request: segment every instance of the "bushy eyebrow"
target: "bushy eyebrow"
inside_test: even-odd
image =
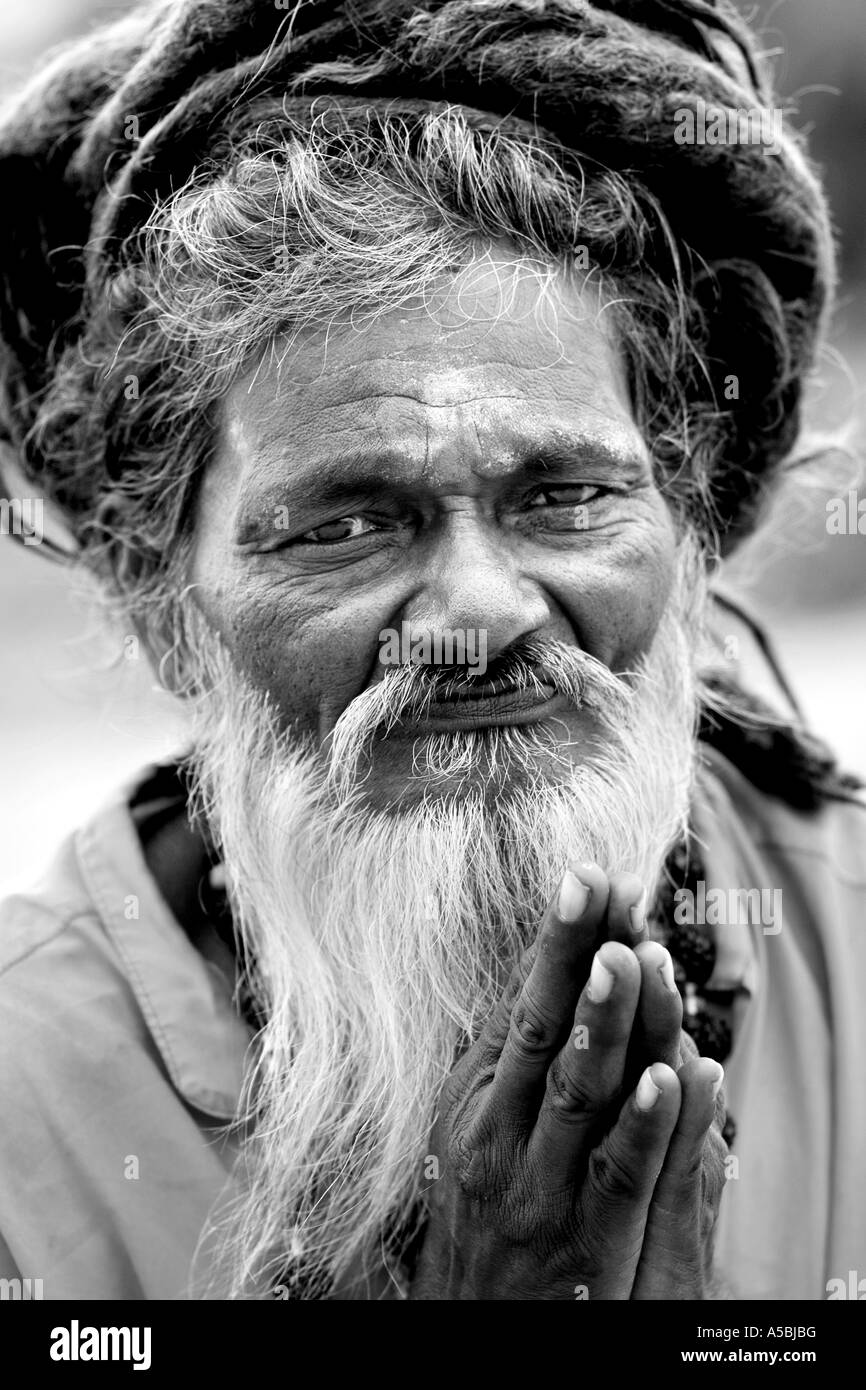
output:
[[[406,460],[400,451],[370,449],[343,453],[305,462],[299,470],[288,469],[283,482],[270,481],[262,493],[249,499],[249,507],[244,507],[240,533],[255,529],[255,516],[269,516],[273,505],[288,504],[296,516],[310,516],[330,507],[371,504],[377,501],[412,502],[426,486],[424,478],[405,470]],[[648,475],[651,466],[647,455],[627,439],[615,444],[591,435],[544,441],[527,441],[522,451],[509,449],[506,466],[495,481],[505,491],[530,482],[542,483],[578,472],[591,471],[596,478],[631,480]]]
[[[400,475],[402,456],[398,453],[369,450],[324,459],[307,464],[286,479],[285,492],[302,493],[311,500],[326,504],[350,496],[366,496],[410,494],[424,481],[408,473]],[[564,441],[559,440],[528,446],[519,454],[509,450],[511,467],[500,476],[503,483],[524,476],[534,479],[567,472],[576,468],[597,468],[612,474],[649,471],[649,458],[636,447],[616,446],[591,435]]]
[[[603,469],[611,474],[620,473],[632,474],[637,471],[650,471],[649,455],[632,446],[617,447],[591,437],[566,443],[560,442],[550,443],[534,449],[519,463],[518,468],[528,474],[543,477],[550,474],[564,473],[576,467],[594,467]]]

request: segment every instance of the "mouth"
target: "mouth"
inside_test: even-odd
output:
[[[403,730],[414,734],[458,732],[488,728],[527,725],[540,722],[565,712],[570,706],[570,700],[547,682],[537,681],[531,688],[502,679],[476,682],[470,689],[465,687],[451,698],[435,700],[428,705],[423,716],[401,722]]]

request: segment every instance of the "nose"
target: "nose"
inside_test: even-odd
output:
[[[506,538],[501,538],[480,517],[464,514],[451,516],[425,566],[423,583],[402,615],[413,638],[450,631],[463,633],[485,649],[489,663],[518,640],[539,632],[552,620],[549,605],[536,580],[522,574]]]

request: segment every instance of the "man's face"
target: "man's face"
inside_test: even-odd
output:
[[[382,631],[425,633],[457,632],[486,651],[488,683],[432,712],[426,727],[395,730],[374,748],[366,791],[374,805],[411,799],[412,746],[419,734],[546,722],[568,757],[580,759],[591,716],[556,695],[496,691],[496,661],[524,639],[554,640],[584,651],[615,672],[629,671],[649,649],[671,590],[676,533],[665,501],[654,483],[648,452],[630,413],[623,373],[593,295],[559,284],[558,344],[538,311],[540,280],[524,268],[486,268],[444,290],[433,318],[423,310],[390,312],[361,330],[334,327],[328,339],[307,337],[236,385],[225,404],[219,447],[204,484],[199,507],[193,579],[198,602],[244,676],[272,698],[283,722],[323,744],[352,700],[384,677]]]

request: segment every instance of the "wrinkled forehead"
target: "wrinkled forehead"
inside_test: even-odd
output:
[[[370,458],[385,481],[417,478],[435,486],[455,460],[469,461],[479,476],[494,477],[516,467],[530,453],[572,448],[585,441],[613,456],[646,457],[646,446],[632,416],[624,365],[616,343],[614,324],[597,283],[577,283],[563,272],[519,261],[496,261],[489,256],[457,274],[424,304],[413,302],[366,322],[332,324],[318,332],[274,343],[254,369],[233,387],[224,401],[216,460],[237,487],[264,486],[329,459]]]

